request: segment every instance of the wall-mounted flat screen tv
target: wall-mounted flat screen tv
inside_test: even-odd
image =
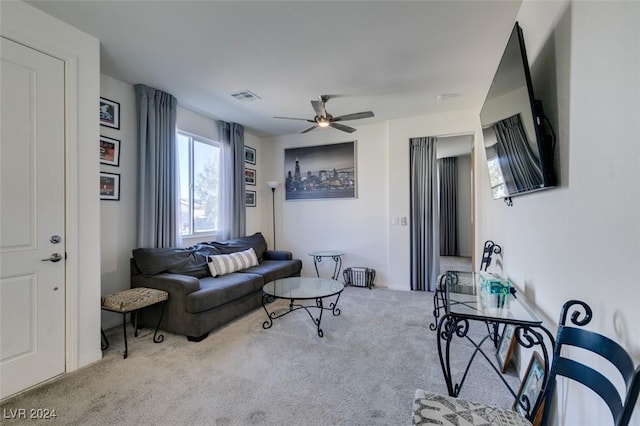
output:
[[[544,116],[540,103],[534,96],[522,29],[516,22],[481,110],[480,115],[493,199],[507,198],[556,186],[556,181],[553,165],[554,138],[545,133]]]

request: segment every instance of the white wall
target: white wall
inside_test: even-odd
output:
[[[6,37],[59,58],[65,61],[66,133],[66,241],[67,259],[66,263],[67,341],[67,371],[71,371],[101,359],[100,340],[100,235],[96,230],[100,228],[100,209],[98,193],[98,150],[99,124],[97,110],[99,94],[99,42],[94,38],[22,2],[0,2],[1,34]]]
[[[542,100],[559,136],[556,163],[560,177],[560,188],[513,198],[514,206],[508,209],[502,201],[491,200],[487,172],[479,174],[482,206],[480,232],[481,240],[490,238],[502,245],[504,272],[550,320],[548,324],[556,322],[563,302],[575,298],[586,301],[594,309],[594,319],[590,328],[617,340],[632,353],[637,364],[640,359],[640,336],[636,330],[640,320],[640,287],[636,270],[640,254],[640,118],[640,2],[577,2],[568,7],[566,3],[524,2],[517,18],[523,28],[536,95]],[[575,385],[560,388],[557,424],[611,424],[607,411],[593,395]],[[633,424],[640,424],[637,407]]]
[[[100,171],[120,174],[120,201],[100,201],[101,219],[100,223],[101,265],[101,294],[104,295],[130,288],[130,267],[129,260],[136,245],[137,227],[137,173],[138,161],[137,118],[135,96],[135,91],[133,86],[102,74],[100,78],[100,96],[120,103],[120,130],[100,125],[100,135],[120,140],[120,166],[100,164]],[[102,310],[102,325],[104,329],[122,325],[122,315]]]
[[[344,251],[343,266],[364,266],[376,269],[376,285],[385,285],[388,280],[387,251],[388,247],[387,178],[388,173],[387,154],[387,127],[384,123],[358,127],[357,133],[349,134],[332,129],[318,130],[307,134],[283,136],[263,143],[263,169],[272,171],[265,176],[265,180],[280,180],[281,186],[276,190],[277,248],[292,251],[296,257],[303,260],[302,276],[315,276],[313,261],[308,252],[333,249]],[[310,146],[352,141],[357,139],[357,199],[337,199],[285,201],[283,185],[285,175],[284,164],[284,148]],[[326,258],[319,269],[322,276],[330,276],[333,272],[333,262]],[[272,229],[271,215],[264,214],[263,230]],[[271,192],[264,184],[265,192]]]
[[[263,146],[265,168],[274,180],[284,181],[284,149],[289,147],[308,146],[357,140],[358,199],[347,200],[284,201],[284,194],[280,188],[276,193],[276,207],[278,248],[289,250],[303,260],[303,275],[309,276],[316,273],[308,253],[315,250],[335,249],[344,251],[343,266],[366,266],[376,269],[376,285],[403,290],[410,290],[410,225],[392,224],[392,218],[397,217],[410,219],[409,139],[415,137],[460,134],[473,134],[479,130],[478,112],[465,111],[427,116],[412,117],[379,124],[357,126],[357,132],[350,135],[332,129],[315,131],[304,135],[291,135],[264,140]],[[264,214],[263,229],[271,229],[270,215]],[[324,262],[325,274],[330,275],[331,262]]]

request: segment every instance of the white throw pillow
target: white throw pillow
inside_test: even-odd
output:
[[[258,265],[258,260],[255,252],[253,248],[246,249],[247,250],[230,254],[210,256],[208,258],[208,266],[213,277],[215,277],[227,274],[254,266]]]

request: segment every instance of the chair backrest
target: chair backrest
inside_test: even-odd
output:
[[[492,255],[501,253],[502,249],[501,246],[495,243],[491,240],[487,240],[484,244],[483,252],[479,271],[487,271],[487,268],[491,265],[492,259]]]
[[[623,426],[628,424],[637,399],[640,388],[640,366],[634,370],[633,361],[625,349],[611,339],[597,333],[580,328],[568,326],[566,322],[569,309],[574,308],[571,318],[571,323],[580,327],[587,325],[592,319],[592,310],[585,302],[570,299],[562,308],[554,350],[553,358],[544,395],[545,406],[542,421],[543,426],[548,424],[551,403],[555,390],[557,376],[563,376],[583,384],[599,395],[609,407],[616,426]],[[561,354],[562,348],[566,345],[580,348],[600,356],[616,367],[625,383],[626,389],[626,395],[621,395],[611,381],[601,373],[586,365],[573,360]]]

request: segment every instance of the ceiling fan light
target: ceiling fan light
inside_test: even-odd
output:
[[[319,127],[327,127],[331,124],[330,123],[328,120],[322,119],[317,122],[317,123]]]

